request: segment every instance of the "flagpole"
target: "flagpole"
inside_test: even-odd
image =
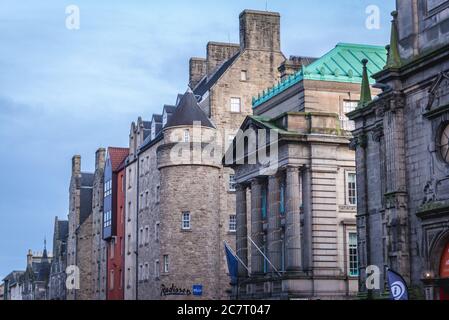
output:
[[[279,276],[282,277],[282,275],[277,269],[271,262],[268,258],[263,252],[255,243],[249,235],[248,238],[251,242],[262,255],[265,259],[270,265]]]
[[[236,258],[243,266],[249,273],[250,270],[249,269],[244,263],[232,249],[227,243],[226,241],[223,241],[225,245],[231,252]]]

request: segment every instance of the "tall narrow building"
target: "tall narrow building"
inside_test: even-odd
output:
[[[117,148],[109,147],[107,153],[104,174],[104,208],[102,228],[102,239],[106,242],[107,252],[106,262],[107,276],[106,296],[107,300],[124,300],[124,279],[125,243],[125,162],[129,153],[129,148]]]
[[[81,172],[81,156],[74,156],[72,159],[72,174],[69,191],[69,213],[68,217],[69,225],[69,231],[67,253],[67,266],[76,267],[79,272],[79,288],[67,288],[67,300],[88,300],[92,299],[92,284],[91,275],[92,244],[92,195],[94,176],[92,173],[87,173]]]
[[[107,261],[106,244],[103,238],[104,189],[104,174],[106,150],[102,148],[99,148],[96,153],[95,169],[93,185],[92,200],[92,256],[91,260],[92,280],[92,298],[95,300],[106,300],[107,293],[106,289],[107,285]]]
[[[51,264],[51,268],[50,272],[48,290],[48,300],[66,300],[66,288],[65,284],[66,280],[67,247],[68,233],[68,221],[60,220],[56,216],[54,225],[53,242],[53,260]]]

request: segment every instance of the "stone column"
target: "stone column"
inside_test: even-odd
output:
[[[269,207],[268,218],[267,243],[268,251],[268,257],[271,262],[278,271],[281,269],[281,253],[282,249],[281,230],[281,221],[279,209],[280,205],[280,195],[279,178],[276,174],[275,176],[269,176],[268,193],[268,203]],[[275,272],[272,266],[269,264],[269,272]]]
[[[251,192],[251,238],[262,251],[264,243],[263,223],[262,214],[262,183],[259,179],[255,179],[252,181]],[[257,248],[251,243],[251,270],[252,274],[256,275],[260,275],[264,273],[264,260],[263,256]]]
[[[306,166],[302,172],[302,195],[303,199],[304,221],[304,230],[303,243],[304,245],[302,249],[304,251],[303,258],[303,269],[308,271],[312,271],[313,267],[313,219],[312,196],[312,187],[311,170],[310,166]]]
[[[246,186],[239,185],[237,186],[236,201],[237,208],[236,219],[237,228],[236,237],[237,235],[236,244],[236,254],[247,267],[248,263],[247,232],[247,213]],[[248,272],[244,266],[239,262],[238,267],[238,273],[239,277],[248,277]]]
[[[300,188],[300,173],[298,167],[287,167],[286,186],[286,271],[301,271],[302,267],[301,238],[300,208],[302,200]]]

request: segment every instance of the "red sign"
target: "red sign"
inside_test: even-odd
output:
[[[449,244],[448,244],[445,249],[442,256],[440,268],[440,278],[449,278]]]

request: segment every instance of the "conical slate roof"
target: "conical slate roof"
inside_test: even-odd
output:
[[[202,126],[206,127],[215,128],[215,127],[200,107],[196,98],[192,91],[188,90],[182,97],[176,110],[167,123],[166,128],[170,127],[183,126],[192,126],[196,122],[200,122]]]

